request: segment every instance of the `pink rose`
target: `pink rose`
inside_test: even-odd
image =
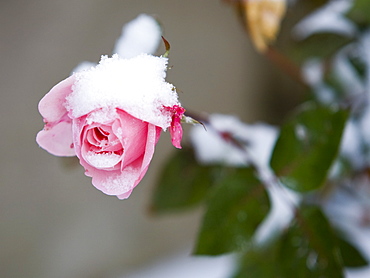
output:
[[[94,186],[108,195],[115,195],[121,199],[128,198],[135,186],[141,181],[147,170],[154,153],[155,146],[159,139],[162,130],[169,128],[173,144],[176,148],[181,148],[182,129],[180,121],[185,111],[178,102],[175,88],[164,80],[167,63],[167,58],[143,54],[130,59],[123,59],[114,54],[112,58],[103,57],[99,65],[88,70],[76,73],[62,81],[50,90],[42,99],[39,104],[39,110],[44,119],[45,124],[44,129],[37,134],[36,140],[40,146],[52,154],[58,156],[76,156],[80,159],[80,163],[85,169],[85,174],[91,177]]]

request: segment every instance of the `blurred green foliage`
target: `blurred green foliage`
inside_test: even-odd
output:
[[[227,168],[223,170],[223,174],[210,194],[206,202],[206,212],[200,230],[195,250],[195,254],[204,255],[217,255],[238,250],[242,250],[248,247],[256,229],[266,216],[270,208],[269,198],[265,189],[261,182],[255,176],[255,170],[251,168]]]
[[[341,254],[336,235],[333,231],[324,215],[318,207],[312,206],[300,207],[297,212],[294,220],[281,236],[269,245],[261,248],[256,247],[250,252],[246,252],[242,257],[241,266],[235,275],[234,278],[248,277],[246,274],[251,275],[250,277],[279,277],[283,278],[296,277],[304,278],[319,277],[344,277],[343,270],[343,264]]]
[[[326,32],[314,34],[303,40],[284,42],[282,53],[298,67],[309,58],[319,58],[325,66],[323,80],[336,94],[337,100],[327,105],[320,104],[315,95],[308,91],[305,102],[295,109],[289,118],[281,127],[280,132],[271,156],[270,165],[273,171],[273,176],[269,181],[263,180],[253,163],[248,166],[235,168],[225,165],[200,165],[195,158],[193,149],[189,147],[183,149],[170,158],[162,171],[153,195],[151,207],[154,212],[161,213],[185,210],[201,204],[205,211],[193,252],[198,255],[218,255],[235,251],[240,259],[233,278],[251,277],[255,278],[336,277],[344,277],[345,267],[361,267],[369,264],[363,255],[327,217],[321,207],[321,198],[335,186],[329,176],[330,171],[337,160],[345,126],[348,121],[356,112],[349,102],[343,101],[344,91],[341,80],[336,77],[331,66],[333,57],[342,47],[359,40],[356,33],[352,38]],[[300,198],[301,202],[290,204],[295,215],[289,225],[283,230],[274,232],[270,238],[261,243],[255,241],[256,232],[272,208],[270,197],[267,191],[271,183],[293,191]],[[370,0],[355,0],[352,7],[344,16],[357,25],[359,34],[370,26]],[[288,13],[287,17],[294,15],[304,16],[328,2],[323,0],[300,0]],[[359,56],[348,56],[349,63],[362,79],[366,76],[367,66]],[[353,174],[348,169],[345,174],[349,177]]]
[[[175,210],[181,210],[190,208],[198,204],[203,200],[209,189],[217,178],[219,172],[218,167],[212,166],[202,166],[197,163],[192,150],[189,148],[185,148],[180,151],[175,153],[167,162],[164,166],[162,172],[159,177],[156,188],[153,194],[151,207],[151,211],[155,213],[160,213],[169,212]]]
[[[296,191],[303,192],[317,189],[323,185],[329,170],[338,153],[339,147],[344,126],[348,116],[348,111],[340,109],[320,106],[311,102],[312,103],[306,103],[297,109],[288,122],[282,126],[281,131],[273,152],[271,160],[271,166],[284,185]]]

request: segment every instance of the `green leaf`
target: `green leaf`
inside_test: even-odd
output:
[[[296,191],[303,192],[318,189],[325,181],[328,171],[337,155],[345,123],[348,116],[348,111],[326,107],[321,107],[312,103],[310,103],[301,107],[295,114],[292,119],[285,124],[282,128],[274,149],[270,163],[271,166],[284,185]]]
[[[246,252],[241,261],[240,267],[234,277],[236,278],[247,277],[261,278],[278,277],[284,278],[295,277],[305,278],[334,277],[339,278],[344,276],[342,259],[336,236],[324,215],[318,207],[304,207],[298,212],[295,220],[292,224],[281,237],[270,245],[260,248],[256,247],[250,252]]]
[[[361,26],[367,27],[369,26],[366,26],[370,24],[370,2],[367,0],[356,0],[353,5],[351,9],[348,11],[347,16],[348,18],[357,24]]]
[[[197,254],[216,255],[233,251],[247,248],[256,229],[263,220],[269,211],[270,207],[269,199],[265,188],[255,176],[254,170],[249,168],[224,169],[224,174],[220,179],[219,184],[213,188],[207,203],[207,208],[197,242],[195,252]]]
[[[231,278],[243,278],[247,277],[260,278],[288,278],[289,276],[282,277],[279,267],[279,259],[277,251],[278,246],[277,242],[271,242],[271,244],[267,246],[259,247],[255,246],[244,253],[240,260],[239,265],[237,270]],[[293,272],[297,275],[294,277],[300,277],[297,272]]]
[[[367,261],[359,251],[359,250],[355,247],[348,241],[342,237],[339,237],[338,240],[339,246],[342,256],[344,264],[347,267],[362,267],[368,265]]]
[[[209,167],[198,165],[191,149],[184,148],[180,151],[176,151],[164,166],[161,174],[152,195],[151,210],[156,213],[162,213],[174,210],[188,209],[200,203],[204,198],[213,181],[213,176],[217,171],[218,167]]]
[[[294,60],[300,63],[308,59],[313,57],[318,58],[328,58],[341,48],[354,40],[351,38],[342,36],[338,34],[330,33],[316,33],[301,41],[295,41],[293,42],[288,54]]]
[[[324,215],[318,207],[302,207],[297,214],[296,220],[282,239],[279,253],[285,256],[281,262],[283,273],[289,273],[293,268],[304,277],[343,277],[343,267],[342,260],[335,234]]]

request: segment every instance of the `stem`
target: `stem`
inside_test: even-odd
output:
[[[284,55],[275,48],[271,46],[270,46],[265,53],[265,56],[271,61],[288,74],[294,80],[303,85],[307,88],[307,85],[302,76],[300,68]]]

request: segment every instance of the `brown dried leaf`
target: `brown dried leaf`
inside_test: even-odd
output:
[[[286,8],[286,0],[250,0],[246,1],[243,1],[245,10],[246,18],[246,23],[250,32],[251,37],[253,42],[258,50],[262,52],[266,50],[268,45],[272,43],[276,38],[277,35],[280,28],[280,24],[285,14]]]
[[[279,31],[281,22],[285,14],[287,5],[286,0],[227,0],[227,2],[234,4],[243,15],[245,24],[250,34],[252,40],[256,48],[261,52],[263,52],[267,50],[268,45],[274,42]]]

